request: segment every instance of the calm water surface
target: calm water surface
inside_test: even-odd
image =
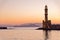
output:
[[[45,34],[43,30],[35,30],[35,28],[19,28],[17,29],[10,29],[4,30],[0,30],[0,40],[44,40],[45,38]],[[47,40],[60,40],[60,31],[50,31],[48,37],[50,38]]]

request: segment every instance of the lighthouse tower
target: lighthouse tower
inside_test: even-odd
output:
[[[43,21],[43,28],[47,28],[45,29],[50,28],[51,28],[51,20],[48,20],[48,8],[46,4],[45,6],[45,10],[44,8],[45,14],[45,19]]]

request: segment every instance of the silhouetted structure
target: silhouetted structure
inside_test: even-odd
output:
[[[52,29],[58,29],[59,31],[60,27],[60,24],[53,24],[51,28]]]
[[[44,8],[45,14],[45,19],[43,20],[43,24],[42,28],[38,28],[37,30],[60,30],[60,25],[53,25],[51,24],[51,20],[48,20],[48,8],[46,4],[45,6],[45,10]]]
[[[45,20],[43,20],[43,28],[47,29],[48,27],[50,30],[51,26],[51,20],[48,20],[48,8],[46,4],[45,6]]]

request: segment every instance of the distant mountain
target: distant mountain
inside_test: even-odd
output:
[[[27,23],[23,24],[19,24],[11,25],[6,24],[8,25],[3,24],[1,25],[0,23],[0,27],[41,27],[42,25],[42,23]]]
[[[13,27],[41,27],[42,24],[40,23],[25,23],[27,24],[16,25]]]

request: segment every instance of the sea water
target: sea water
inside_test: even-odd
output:
[[[43,30],[34,30],[39,27],[18,27],[10,29],[2,30],[4,29],[0,30],[0,40],[45,40],[45,34]],[[60,40],[60,31],[53,31],[53,30],[49,32],[48,36],[48,40]]]

